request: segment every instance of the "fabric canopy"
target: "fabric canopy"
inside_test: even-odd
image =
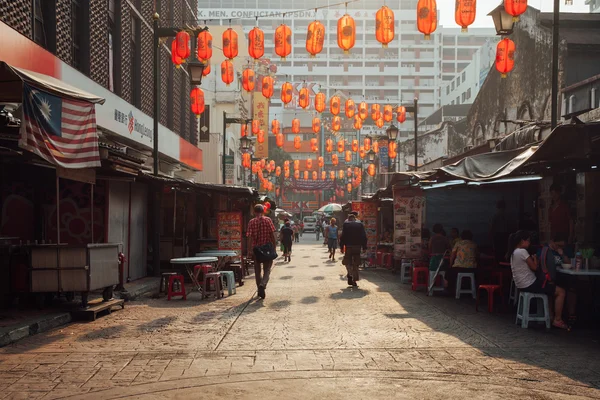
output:
[[[78,89],[56,78],[43,74],[12,66],[4,62],[0,62],[0,101],[9,102],[21,103],[23,94],[23,82],[27,83],[45,91],[61,97],[85,101],[93,103],[103,104],[105,99]]]

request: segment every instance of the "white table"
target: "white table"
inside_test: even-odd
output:
[[[193,284],[198,291],[202,293],[202,288],[193,272],[192,265],[211,263],[216,263],[220,260],[216,257],[202,256],[192,257],[171,259],[169,263],[176,265],[184,265],[185,268],[192,281]]]
[[[583,269],[577,271],[574,269],[567,269],[557,268],[557,272],[565,274],[575,276],[600,276],[600,269],[591,269],[587,270]]]

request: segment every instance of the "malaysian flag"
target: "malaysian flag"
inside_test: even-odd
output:
[[[63,98],[39,89],[24,82],[23,107],[23,114],[19,146],[41,157],[52,164],[65,168],[81,168],[100,167],[100,162],[94,104],[90,102]]]

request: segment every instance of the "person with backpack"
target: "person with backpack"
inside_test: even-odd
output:
[[[291,254],[294,235],[294,232],[288,219],[286,219],[284,225],[280,231],[280,236],[281,242],[283,246],[284,260],[290,262],[291,260]]]
[[[565,299],[565,290],[561,287],[557,286],[552,280],[549,272],[546,267],[540,266],[536,255],[531,256],[527,250],[530,245],[530,236],[529,232],[523,231],[519,231],[509,236],[507,257],[510,261],[513,278],[515,285],[520,291],[533,293],[544,294],[550,297],[554,298],[554,317],[552,322],[552,326],[562,329],[568,329],[567,325],[562,319],[562,315]]]
[[[359,279],[359,267],[362,261],[361,258],[361,250],[366,251],[368,242],[364,225],[356,219],[356,215],[351,214],[343,225],[343,231],[340,237],[339,242],[342,254],[344,254],[343,263],[346,267],[348,274],[347,273],[348,284],[354,287],[358,287],[357,282]]]
[[[254,259],[255,276],[259,297],[266,299],[266,289],[270,276],[271,268],[274,260],[277,256],[275,250],[276,246],[275,229],[274,225],[271,219],[264,216],[264,205],[258,204],[254,207],[255,217],[249,222],[247,231],[248,243],[248,257]],[[261,277],[261,269],[264,274]]]

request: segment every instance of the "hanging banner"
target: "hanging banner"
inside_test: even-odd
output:
[[[423,191],[418,189],[398,187],[394,187],[393,192],[394,222],[394,255],[395,259],[410,258],[420,258],[422,250],[422,242],[421,233],[425,208],[425,197]]]
[[[335,181],[331,180],[308,180],[291,178],[286,180],[283,187],[297,191],[301,190],[306,191],[313,191],[318,190],[318,191],[331,189],[335,189]]]
[[[269,121],[269,99],[265,98],[260,92],[253,92],[253,119],[259,121],[261,130],[265,131],[265,139],[263,143],[255,143],[255,151],[254,158],[268,158],[269,154],[268,143]]]
[[[217,232],[218,246],[219,250],[232,250],[236,252],[238,256],[242,254],[242,226],[243,224],[241,212],[219,212],[217,215]]]

